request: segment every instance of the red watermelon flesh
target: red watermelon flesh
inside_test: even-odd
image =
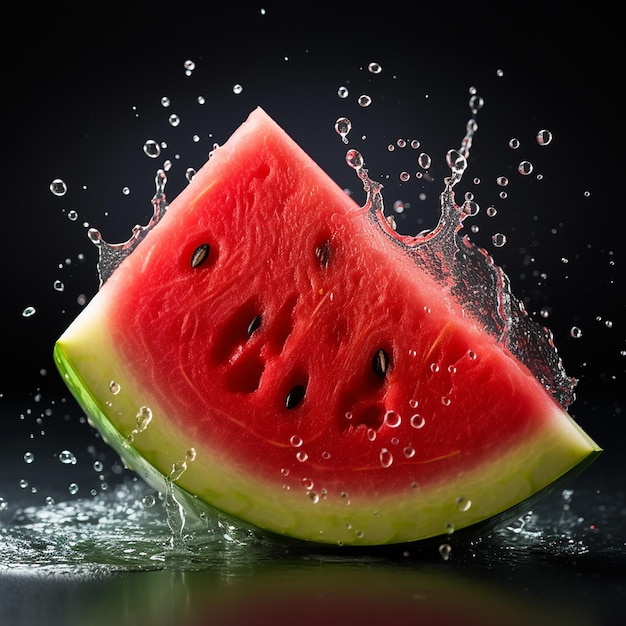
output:
[[[94,423],[122,456],[153,478],[162,476],[201,501],[256,527],[295,538],[334,544],[378,544],[418,540],[475,524],[517,505],[595,456],[600,450],[522,362],[472,318],[461,304],[395,240],[384,223],[349,197],[261,109],[257,109],[195,176],[157,224],[103,284],[99,292],[57,342],[54,355],[65,380]]]

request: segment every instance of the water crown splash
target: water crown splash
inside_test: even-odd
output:
[[[362,154],[353,148],[347,151],[346,160],[362,182],[366,197],[363,209],[368,210],[373,220],[392,241],[403,248],[416,263],[440,284],[461,306],[466,314],[507,348],[519,360],[525,365],[563,407],[567,407],[574,401],[576,380],[568,376],[556,349],[551,331],[533,321],[528,315],[522,302],[512,292],[510,280],[485,249],[479,247],[471,241],[467,235],[459,236],[464,220],[478,211],[478,205],[470,198],[461,205],[456,204],[454,188],[461,180],[466,169],[474,136],[478,128],[476,114],[485,102],[474,94],[470,101],[472,116],[467,123],[465,135],[458,150],[449,150],[445,158],[452,174],[444,180],[444,189],[440,196],[440,218],[435,228],[415,236],[404,236],[396,232],[393,217],[384,215],[383,186],[369,177]]]
[[[97,265],[100,283],[100,288],[104,284],[126,257],[128,257],[147,234],[161,219],[167,211],[168,206],[165,193],[165,186],[167,182],[167,177],[164,170],[158,169],[155,178],[155,193],[152,199],[153,215],[146,226],[137,225],[133,228],[131,237],[125,242],[117,244],[110,244],[103,240],[100,231],[94,228],[89,229],[88,234],[90,240],[97,246],[99,257]]]

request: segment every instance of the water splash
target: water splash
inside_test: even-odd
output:
[[[146,235],[161,219],[166,212],[168,205],[166,200],[165,189],[167,177],[163,169],[159,169],[155,177],[156,190],[152,199],[153,215],[146,226],[137,225],[133,228],[131,237],[125,242],[117,244],[111,244],[104,241],[99,230],[92,228],[88,231],[89,239],[97,246],[99,256],[97,268],[101,287],[125,258],[129,256]]]
[[[369,178],[362,154],[352,148],[347,153],[346,160],[361,180],[366,194],[364,209],[368,210],[373,220],[392,241],[399,245],[461,305],[466,314],[500,342],[527,367],[562,406],[569,406],[575,398],[574,390],[576,380],[568,376],[556,349],[551,331],[532,320],[528,315],[523,304],[512,292],[509,278],[486,251],[472,243],[468,237],[459,235],[463,222],[471,213],[455,202],[454,188],[461,180],[466,169],[471,146],[478,127],[475,115],[485,102],[473,93],[470,105],[473,114],[467,123],[465,135],[458,150],[451,150],[445,155],[451,175],[444,180],[444,189],[440,197],[440,218],[435,228],[415,236],[402,236],[395,231],[393,218],[385,216],[381,184]]]
[[[185,517],[176,517],[180,505],[171,488],[163,495],[154,494],[145,483],[139,481],[125,483],[95,498],[83,498],[40,506],[12,507],[8,504],[0,509],[0,572],[35,574],[39,573],[100,574],[117,571],[184,570],[188,571],[207,568],[228,553],[236,559],[240,549],[242,561],[253,543],[258,553],[262,546],[250,531],[231,525],[218,515],[211,517],[205,514],[193,516],[187,512]]]

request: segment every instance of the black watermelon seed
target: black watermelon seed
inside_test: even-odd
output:
[[[261,315],[258,315],[253,318],[248,326],[247,331],[248,336],[251,336],[261,325],[262,319]]]
[[[285,407],[290,410],[295,408],[301,403],[304,398],[305,394],[305,387],[301,385],[295,385],[286,396]]]
[[[205,243],[197,247],[193,253],[191,259],[191,267],[195,268],[201,265],[206,259],[210,251],[210,245]]]
[[[386,375],[390,365],[390,359],[387,353],[383,349],[379,349],[374,356],[372,363],[373,370],[376,375],[381,378],[384,378]]]
[[[331,246],[330,241],[327,240],[321,245],[316,248],[315,253],[319,260],[321,266],[326,268],[330,260],[331,252]]]

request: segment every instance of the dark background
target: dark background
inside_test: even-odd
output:
[[[411,234],[435,224],[447,150],[459,146],[469,114],[469,89],[474,86],[485,100],[467,171],[456,193],[473,192],[482,210],[465,225],[479,227],[470,237],[490,252],[505,269],[530,314],[550,327],[568,373],[580,380],[571,413],[606,451],[574,487],[584,519],[597,520],[596,534],[581,530],[591,553],[571,559],[558,550],[510,552],[510,546],[485,545],[484,555],[496,550],[493,558],[459,560],[458,571],[491,579],[509,578],[521,604],[557,593],[569,618],[577,616],[578,599],[597,616],[609,615],[624,586],[624,392],[626,356],[622,182],[626,139],[621,85],[625,60],[617,16],[609,3],[418,3],[409,5],[350,3],[331,5],[280,3],[79,4],[59,2],[43,6],[15,5],[3,16],[2,67],[2,222],[0,240],[2,358],[0,368],[0,497],[41,506],[48,493],[68,498],[67,483],[76,480],[82,497],[100,486],[95,472],[87,471],[95,457],[103,461],[108,482],[121,472],[117,457],[96,438],[55,372],[51,354],[55,340],[98,289],[96,250],[86,236],[88,226],[98,227],[108,242],[127,240],[133,225],[149,220],[156,168],[172,159],[166,191],[171,199],[186,184],[185,170],[202,166],[214,142],[223,143],[254,107],[261,105],[338,183],[363,199],[359,182],[344,160],[346,148],[333,129],[336,118],[346,115],[353,122],[349,145],[362,151],[371,177],[383,181],[387,214],[396,199],[412,204],[397,220],[400,232]],[[415,174],[417,150],[386,148],[400,137],[418,139],[433,159],[432,180],[398,181],[403,169]],[[145,578],[132,578],[111,591],[111,611],[122,597],[134,607],[137,594],[146,594],[146,606],[153,606]],[[29,609],[34,587],[11,578],[0,606],[13,604],[18,615]],[[57,587],[36,586],[41,603],[31,607],[39,622],[57,612]],[[84,587],[62,588],[66,605],[55,624],[78,607],[89,613]],[[200,575],[198,592],[190,595],[189,582],[177,580],[187,609],[204,596],[208,580]],[[168,142],[159,160],[148,159],[141,148],[148,138]],[[154,591],[164,606],[174,585],[166,571]],[[541,127],[553,131],[553,143],[541,149],[533,139]],[[55,198],[48,187],[57,176],[68,184],[68,194]],[[79,463],[64,467],[56,458],[62,448],[73,450]],[[515,169],[522,158],[535,165],[533,176],[521,177]],[[500,200],[496,176],[509,177],[508,199]],[[373,96],[372,105],[364,110],[355,101],[362,92]],[[490,236],[505,232],[508,244],[495,249]],[[383,65],[379,76],[366,71],[371,60]],[[183,63],[193,59],[196,69],[187,77]],[[180,126],[168,125],[171,112],[180,115]],[[522,143],[516,152],[507,146],[513,136]],[[336,91],[344,84],[350,96],[342,101]],[[580,340],[570,336],[573,325],[584,331]],[[490,203],[499,210],[494,218],[485,215]],[[35,316],[22,317],[26,306],[36,307]],[[35,463],[25,463],[25,452],[35,453]],[[319,572],[310,591],[322,588]],[[240,96],[232,92],[236,82],[244,87]],[[65,284],[62,293],[53,288],[57,279]],[[167,109],[160,104],[163,95],[172,101]]]

